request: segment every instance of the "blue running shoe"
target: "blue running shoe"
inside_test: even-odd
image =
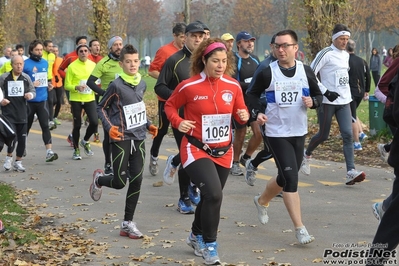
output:
[[[203,251],[203,256],[206,265],[221,265],[220,260],[220,259],[218,256],[217,248],[218,246],[216,242],[212,242],[210,243],[205,243],[205,248]]]
[[[362,131],[359,135],[359,141],[362,142],[367,138],[369,137],[363,132]]]
[[[191,204],[197,205],[200,201],[200,193],[198,189],[195,185],[189,185],[188,188],[188,192],[190,200],[193,203]]]
[[[177,210],[181,213],[184,214],[192,214],[194,213],[194,209],[191,205],[190,199],[188,198],[187,198],[183,200],[179,198]]]
[[[205,248],[205,244],[203,240],[202,235],[196,235],[196,236],[191,232],[187,238],[186,241],[187,244],[194,249],[194,254],[197,256],[202,257],[203,253],[203,251]]]
[[[354,146],[354,151],[358,151],[362,150],[362,146],[361,143],[356,143],[355,141]]]

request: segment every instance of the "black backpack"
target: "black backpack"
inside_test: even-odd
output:
[[[393,110],[394,104],[394,100],[395,90],[398,88],[399,84],[399,69],[398,71],[394,77],[390,82],[388,88],[389,88],[385,104],[383,115],[383,120],[390,126],[394,127],[398,127],[397,123],[395,122],[394,115],[394,108]]]

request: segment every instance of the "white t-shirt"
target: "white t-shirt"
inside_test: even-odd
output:
[[[150,65],[151,61],[151,57],[147,55],[146,55],[144,59],[145,59],[145,65]]]
[[[0,68],[5,62],[10,61],[10,58],[7,59],[4,55],[3,57],[0,57]]]

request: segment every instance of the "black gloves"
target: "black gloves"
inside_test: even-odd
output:
[[[325,97],[331,102],[335,101],[340,95],[336,92],[334,92],[327,90],[324,94]]]
[[[59,81],[59,79],[57,75],[55,75],[55,80],[57,84]]]

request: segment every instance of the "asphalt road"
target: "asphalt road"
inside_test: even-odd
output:
[[[45,150],[37,122],[28,137],[27,156],[22,162],[26,169],[26,173],[6,172],[1,168],[0,180],[10,183],[20,189],[32,189],[38,192],[35,198],[36,203],[44,205],[40,210],[41,216],[52,216],[55,224],[72,223],[79,223],[80,227],[79,233],[100,243],[107,243],[109,247],[105,252],[91,255],[82,265],[202,265],[202,258],[194,256],[192,249],[186,245],[185,241],[191,226],[193,215],[183,215],[176,211],[178,196],[178,186],[177,182],[170,186],[153,187],[154,182],[161,181],[167,155],[177,153],[176,144],[172,138],[165,137],[159,158],[160,173],[156,176],[151,176],[148,170],[149,155],[147,158],[139,204],[134,218],[139,228],[148,238],[139,240],[134,240],[119,236],[119,229],[123,216],[126,188],[119,190],[104,188],[101,200],[95,203],[91,200],[88,189],[92,179],[93,170],[103,167],[104,163],[101,144],[91,144],[95,155],[89,158],[82,152],[83,159],[79,161],[72,160],[72,150],[65,138],[71,130],[72,123],[64,121],[62,125],[52,132],[53,140],[53,150],[58,153],[59,159],[51,163],[45,163]],[[372,242],[378,223],[372,212],[371,205],[389,195],[391,189],[393,174],[391,168],[381,169],[357,166],[358,169],[366,172],[366,180],[351,187],[344,184],[346,171],[344,164],[332,162],[320,161],[312,160],[312,172],[310,176],[300,175],[300,191],[303,221],[309,232],[316,238],[313,243],[303,246],[296,241],[294,228],[281,198],[276,198],[269,206],[269,222],[266,226],[259,223],[253,197],[263,190],[267,180],[277,173],[273,160],[265,162],[259,171],[255,185],[251,187],[246,184],[243,177],[229,176],[224,192],[218,238],[220,259],[226,265],[266,265],[270,262],[285,263],[292,265],[324,265],[322,260],[325,250],[345,251],[348,245],[358,249],[369,249],[362,245]],[[147,152],[152,144],[149,136],[146,142]],[[358,257],[356,265],[362,265]],[[5,148],[1,155],[5,158]]]

